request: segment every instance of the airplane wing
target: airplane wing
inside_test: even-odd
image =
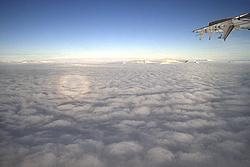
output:
[[[226,18],[228,19],[223,19],[212,22],[210,22],[208,26],[193,30],[193,32],[199,33],[200,39],[204,38],[205,34],[207,33],[209,37],[209,41],[211,39],[212,35],[214,32],[219,33],[221,33],[221,36],[218,38],[223,38],[224,40],[225,41],[229,35],[234,29],[234,25],[231,18]]]
[[[219,39],[224,39],[224,41],[226,40],[229,35],[233,30],[240,29],[246,29],[250,30],[250,13],[246,13],[238,16],[227,18],[222,19],[214,21],[209,23],[208,26],[193,30],[193,32],[199,33],[200,39],[202,39],[205,35],[207,33],[209,37],[209,41],[210,40],[212,35],[214,32],[219,33],[220,33]]]

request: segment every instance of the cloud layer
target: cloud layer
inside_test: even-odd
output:
[[[166,166],[174,167],[199,166],[230,166],[250,166],[250,67],[246,64],[219,64],[206,63],[202,64],[148,65],[110,65],[88,66],[53,65],[0,65],[0,139],[0,166],[26,167],[33,166],[44,167],[53,166],[97,167],[120,166],[124,167],[135,166],[139,167]]]

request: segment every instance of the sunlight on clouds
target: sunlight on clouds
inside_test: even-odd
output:
[[[64,75],[60,77],[58,85],[58,90],[62,95],[67,96],[73,98],[78,98],[82,97],[86,93],[89,91],[90,83],[87,77],[79,75]]]

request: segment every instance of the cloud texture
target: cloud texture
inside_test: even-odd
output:
[[[172,167],[203,166],[227,167],[240,166],[245,167],[250,166],[250,70],[249,64],[230,64],[203,63],[199,64],[149,65],[106,65],[90,66],[52,65],[12,65],[0,64],[0,166],[27,167],[31,166],[46,167],[63,166],[82,167],[105,167],[114,166],[129,167],[133,166],[140,167],[158,167],[168,166]]]

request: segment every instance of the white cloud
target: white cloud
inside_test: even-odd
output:
[[[113,155],[125,155],[137,153],[141,152],[143,149],[143,147],[137,143],[132,141],[125,141],[127,142],[122,142],[110,144],[108,147],[108,152]]]
[[[114,166],[160,167],[167,166],[179,167],[204,166],[217,166],[226,167],[241,166],[245,167],[250,166],[249,159],[250,118],[249,117],[250,100],[249,66],[232,64],[201,64],[197,65],[187,64],[165,65],[136,65],[130,64],[121,66],[108,64],[104,65],[86,66],[56,65],[37,64],[36,66],[30,65],[8,65],[0,66],[0,139],[0,166],[63,166],[105,167]]]
[[[68,162],[64,162],[68,165],[66,166],[79,167],[102,167],[104,166],[102,162],[95,156],[91,155],[85,155],[81,158],[76,160],[69,160]]]
[[[180,153],[179,155],[179,159],[182,161],[187,161],[191,162],[195,164],[197,162],[208,162],[209,158],[210,158],[209,155],[206,155],[200,152],[196,152],[194,153]]]
[[[135,108],[134,113],[140,115],[149,115],[150,113],[150,108],[144,106],[142,107]]]
[[[174,154],[168,150],[165,149],[160,147],[157,147],[153,148],[147,151],[147,155],[146,155],[149,162],[154,164],[158,164],[171,161],[174,159]]]
[[[56,156],[52,153],[48,153],[44,154],[37,156],[34,157],[32,156],[25,158],[23,162],[21,164],[22,167],[32,167],[36,166],[41,167],[52,167],[56,165]]]
[[[57,120],[55,121],[54,121],[44,126],[44,127],[48,128],[59,127],[63,127],[70,126],[73,124],[71,122],[64,120]]]

